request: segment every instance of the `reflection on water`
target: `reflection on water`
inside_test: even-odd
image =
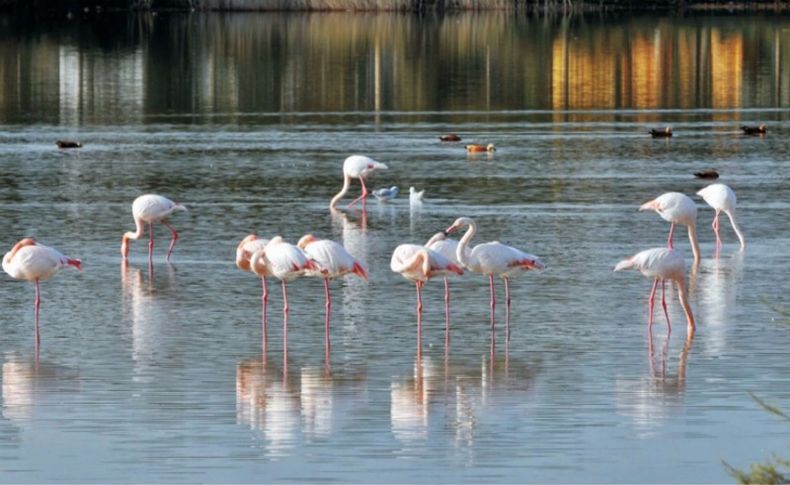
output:
[[[36,407],[51,405],[53,400],[57,402],[57,395],[65,393],[75,393],[80,391],[81,385],[79,373],[74,369],[59,365],[45,362],[40,362],[34,359],[26,360],[15,356],[5,357],[2,367],[2,417],[17,424],[22,425],[34,418]]]
[[[52,28],[54,35],[40,36],[41,27],[11,24],[11,31],[0,36],[0,122],[13,122],[32,117],[67,125],[104,120],[142,121],[152,114],[187,114],[195,120],[208,113],[224,113],[233,122],[246,123],[245,114],[268,112],[362,111],[393,111],[537,109],[571,110],[604,109],[706,108],[725,109],[746,106],[789,106],[790,90],[790,30],[785,19],[775,17],[665,18],[646,17],[607,21],[577,18],[554,22],[494,12],[439,17],[384,14],[311,14],[130,16],[113,19],[117,28],[110,34],[75,21]],[[106,54],[87,58],[78,55],[81,42],[102,42]],[[555,121],[565,121],[567,115],[557,114]]]
[[[720,356],[726,352],[727,346],[727,336],[736,322],[737,296],[736,289],[744,261],[744,252],[736,251],[730,256],[722,255],[718,258],[704,260],[696,279],[697,293],[697,304],[701,317],[706,323],[706,338],[702,346],[705,355]]]

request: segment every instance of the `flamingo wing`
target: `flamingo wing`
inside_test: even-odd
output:
[[[479,269],[481,273],[488,274],[495,274],[505,276],[512,276],[517,273],[531,269],[543,269],[544,265],[536,256],[522,251],[516,248],[495,241],[478,245],[472,250],[471,259]]]
[[[331,240],[318,240],[306,246],[305,251],[306,255],[316,263],[319,269],[320,273],[329,277],[336,277],[354,271],[355,264],[358,264],[357,260],[352,256],[348,252],[341,244]]]
[[[271,243],[265,247],[266,256],[270,271],[279,279],[288,281],[301,275],[307,270],[316,268],[315,266],[303,251],[296,246],[285,242],[274,244]]]

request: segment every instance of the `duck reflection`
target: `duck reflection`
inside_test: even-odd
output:
[[[348,395],[350,400],[354,401],[354,394],[338,393],[340,384],[366,382],[366,373],[353,374],[350,378],[339,378],[326,367],[318,366],[304,366],[297,372],[289,372],[288,367],[273,361],[256,358],[240,362],[236,368],[236,388],[237,422],[262,433],[267,456],[276,457],[288,455],[301,440],[309,441],[329,437],[334,429],[338,396]]]
[[[737,308],[736,299],[737,295],[738,281],[742,272],[744,252],[738,251],[728,258],[705,260],[697,277],[697,302],[698,310],[706,326],[706,337],[703,343],[703,351],[706,355],[717,356],[721,355],[727,351],[727,337],[728,329],[733,327],[736,322]]]
[[[4,418],[18,424],[22,424],[32,419],[37,406],[45,406],[51,399],[59,403],[64,393],[76,393],[80,391],[81,385],[79,374],[75,369],[51,363],[41,362],[36,358],[26,359],[12,356],[6,359],[2,367],[2,414]]]
[[[656,347],[654,340],[649,334],[648,341],[648,366],[649,372],[647,377],[636,379],[618,379],[615,385],[617,407],[621,414],[632,418],[637,427],[641,429],[650,429],[667,419],[673,414],[682,411],[685,395],[688,358],[693,345],[693,334],[689,334],[678,356],[675,374],[671,373],[667,366],[670,338],[664,338],[660,348]]]

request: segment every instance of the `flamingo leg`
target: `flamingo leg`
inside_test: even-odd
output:
[[[149,245],[148,243],[149,249],[149,266],[152,265],[152,261],[154,244],[154,237],[153,222],[149,223]]]
[[[40,289],[39,280],[35,279],[35,285],[36,293],[34,309],[35,321],[34,326],[35,324],[34,331],[35,345],[36,351],[39,347],[40,343],[40,330],[39,321],[40,299]]]
[[[172,234],[172,238],[169,247],[166,259],[168,261],[170,261],[173,250],[176,242],[179,238],[178,234],[176,230],[172,225],[165,221],[161,222],[170,230]]]
[[[717,210],[714,217],[712,225],[716,238],[716,257],[718,257],[720,250],[722,246],[722,241],[720,236],[719,227],[719,221],[720,211]]]
[[[510,339],[510,307],[511,301],[509,285],[509,278],[504,278],[505,291],[506,303],[506,340],[509,341]]]
[[[652,329],[654,308],[654,301],[658,283],[658,278],[656,278],[653,283],[648,303],[648,326],[649,330]]]
[[[669,249],[673,249],[673,239],[675,227],[675,222],[671,223],[670,230],[667,242],[667,246]]]
[[[421,292],[423,286],[423,282],[417,280],[416,284],[417,298],[417,329],[418,353],[421,353],[422,345],[422,310],[423,306]]]
[[[288,313],[289,309],[287,297],[287,288],[285,280],[281,281],[283,296],[283,343],[284,355],[287,355],[287,348],[288,326]]]
[[[494,330],[495,324],[494,316],[495,314],[495,300],[494,287],[494,283],[493,274],[489,275],[490,295],[490,320],[492,332]]]
[[[329,279],[325,277],[324,279],[325,297],[325,347],[327,358],[330,351],[330,324],[331,304],[329,283]]]
[[[661,281],[662,291],[662,305],[667,324],[667,329],[668,335],[671,331],[670,319],[669,317],[667,308],[666,299],[665,281],[663,280]]]
[[[267,348],[268,341],[267,330],[267,313],[268,293],[266,281],[265,277],[261,277],[262,285],[262,346],[263,352],[265,355]]]
[[[356,203],[361,200],[364,202],[367,197],[369,192],[368,192],[364,179],[364,177],[360,176],[359,179],[361,183],[362,188],[362,192],[360,196],[349,203],[347,207],[349,208]]]
[[[445,292],[444,296],[445,304],[445,325],[446,323],[445,332],[445,346],[447,347],[449,343],[450,337],[450,311],[449,306],[450,302],[449,283],[448,278],[444,277]]]

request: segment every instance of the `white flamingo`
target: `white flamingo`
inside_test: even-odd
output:
[[[676,224],[681,224],[687,226],[695,265],[700,262],[700,253],[696,230],[697,207],[693,200],[684,194],[676,192],[668,192],[656,198],[641,205],[639,209],[641,211],[651,210],[656,212],[665,220],[671,223],[670,230],[667,242],[667,247],[673,249],[673,237]]]
[[[476,245],[471,251],[467,250],[470,242],[476,233],[477,226],[475,221],[467,217],[459,217],[445,232],[449,234],[465,226],[469,227],[457,246],[456,254],[457,259],[465,268],[477,273],[489,276],[490,295],[491,325],[494,329],[494,311],[495,307],[494,284],[494,275],[498,276],[504,279],[506,299],[506,333],[508,341],[510,335],[509,320],[510,306],[511,302],[509,284],[510,279],[530,270],[543,270],[546,266],[536,256],[513,247],[495,241]]]
[[[329,280],[351,273],[367,280],[367,273],[364,267],[340,244],[334,241],[325,239],[321,240],[309,233],[299,240],[297,246],[304,251],[308,258],[318,267],[308,272],[309,276],[321,276],[324,282],[325,294],[325,346],[328,357],[330,346],[329,328],[331,308],[331,303],[329,285]]]
[[[697,192],[705,201],[709,205],[715,210],[715,214],[712,225],[716,238],[716,250],[717,256],[722,244],[719,229],[719,216],[722,211],[726,213],[739,240],[741,249],[745,249],[745,239],[737,224],[735,219],[736,197],[735,193],[729,186],[722,184],[711,184]]]
[[[659,280],[662,284],[662,304],[666,318],[668,331],[671,329],[665,298],[665,289],[664,284],[665,280],[675,281],[678,289],[679,299],[687,319],[689,332],[693,333],[695,326],[694,318],[688,300],[685,279],[685,262],[681,254],[677,250],[666,248],[654,248],[640,252],[633,256],[621,261],[615,266],[614,271],[633,268],[638,270],[644,275],[654,280],[648,303],[648,329],[652,328],[655,294]]]
[[[264,249],[270,240],[260,238],[254,234],[250,234],[243,239],[237,247],[236,254],[236,266],[243,271],[253,272],[250,265],[250,261],[252,254],[259,250]],[[262,287],[262,294],[261,298],[262,304],[262,343],[264,352],[266,351],[268,338],[267,337],[267,322],[266,317],[267,313],[268,293],[266,279],[267,272],[264,268],[263,274],[259,275],[261,279]]]
[[[34,282],[36,293],[34,308],[35,320],[35,335],[36,349],[40,343],[39,322],[40,294],[40,287],[39,282],[50,278],[61,268],[71,266],[81,270],[81,261],[67,257],[55,249],[39,243],[33,238],[24,238],[14,245],[12,249],[4,255],[2,262],[2,268],[12,278],[25,280]]]
[[[425,245],[428,248],[439,253],[449,261],[458,266],[462,266],[457,257],[457,253],[458,241],[453,239],[447,238],[447,233],[443,231],[437,233],[428,240]],[[448,275],[444,275],[445,296],[444,294],[445,306],[446,340],[449,341],[450,307],[450,297]],[[467,248],[466,253],[470,252]]]
[[[347,205],[350,207],[359,200],[365,200],[369,194],[365,182],[365,177],[376,170],[387,169],[387,165],[376,161],[366,156],[358,155],[351,155],[344,161],[343,168],[344,181],[341,191],[333,197],[330,203],[330,209],[334,209],[337,204],[349,190],[352,178],[359,178],[362,188],[362,194]]]
[[[281,281],[283,296],[283,332],[284,352],[287,352],[287,319],[289,309],[287,295],[287,283],[305,274],[306,270],[313,270],[318,269],[300,248],[284,241],[281,236],[276,236],[262,249],[256,250],[250,257],[250,267],[253,272],[262,278],[266,276],[273,276]]]
[[[417,294],[418,340],[418,351],[421,351],[422,319],[422,300],[421,291],[425,282],[434,277],[452,274],[463,275],[463,269],[450,261],[439,253],[424,246],[412,244],[401,244],[394,250],[391,260],[391,267],[392,271],[399,273],[405,278],[415,283]]]
[[[136,198],[132,205],[133,218],[136,226],[136,231],[130,231],[125,233],[122,238],[121,253],[124,259],[128,259],[129,247],[129,239],[136,240],[143,236],[145,230],[144,225],[148,223],[149,229],[149,265],[152,261],[154,241],[153,223],[160,222],[167,227],[172,233],[172,238],[167,255],[167,261],[170,261],[173,249],[179,237],[177,231],[166,219],[173,213],[178,210],[186,211],[187,210],[183,205],[178,204],[167,198],[159,195],[151,194],[146,194]]]

